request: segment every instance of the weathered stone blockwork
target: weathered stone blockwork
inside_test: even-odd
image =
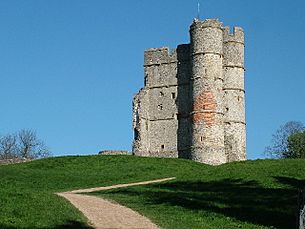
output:
[[[24,158],[11,158],[13,159],[8,159],[0,160],[0,165],[5,165],[14,164],[27,162],[32,161],[32,159]]]
[[[246,154],[244,84],[244,34],[241,28],[235,27],[232,34],[229,27],[223,27],[222,23],[215,19],[200,21],[195,19],[190,28],[191,43],[180,45],[175,50],[169,51],[167,47],[150,49],[144,52],[144,61],[145,85],[133,99],[133,125],[134,131],[133,154],[141,156],[172,157],[180,157],[215,165],[233,161],[246,160]]]
[[[102,155],[131,155],[131,153],[127,151],[123,150],[105,150],[101,151],[97,154]]]

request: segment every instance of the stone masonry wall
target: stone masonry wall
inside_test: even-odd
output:
[[[191,158],[193,160],[209,164],[221,164],[226,162],[224,142],[223,107],[223,73],[222,69],[223,63],[223,38],[222,23],[216,20],[211,20],[201,21],[195,20],[192,25],[190,30],[192,51],[191,52],[192,64],[192,97],[193,107],[191,112],[192,118],[192,135]]]
[[[149,49],[145,53],[144,62],[145,82],[145,86],[142,90],[147,94],[147,105],[145,108],[147,112],[146,126],[141,128],[138,121],[134,121],[134,128],[136,132],[140,133],[141,141],[136,141],[133,152],[137,155],[146,156],[173,157],[178,157],[178,148],[184,149],[190,147],[186,137],[181,142],[181,137],[186,131],[189,136],[188,123],[189,91],[189,45],[181,45],[170,53],[168,48]],[[139,109],[137,104],[141,103],[137,94],[134,99],[134,120],[139,120],[140,116],[136,114]],[[148,139],[146,143],[141,143],[143,138],[143,131]],[[146,150],[140,149],[139,144],[146,145]],[[181,124],[184,127],[181,129]]]
[[[190,44],[178,45],[177,49],[171,51],[165,47],[146,50],[144,54],[144,86],[133,100],[133,127],[134,131],[133,154],[143,156],[187,158],[201,162],[215,165],[237,160],[242,160],[246,159],[245,148],[245,123],[244,100],[244,34],[241,28],[236,27],[231,35],[229,27],[223,27],[222,23],[214,19],[209,19],[204,21],[194,20],[190,30],[191,40]]]
[[[0,165],[5,165],[14,164],[28,162],[32,161],[32,159],[24,158],[14,158],[10,159],[6,159],[0,160]]]
[[[102,151],[101,151],[97,154],[102,155],[130,155],[130,152],[123,150],[104,150]]]
[[[224,102],[225,110],[224,108],[225,115],[224,119],[225,125],[225,144],[227,159],[229,161],[246,160],[246,138],[245,115],[245,108],[244,69],[244,33],[242,29],[238,27],[235,27],[233,33],[230,33],[230,28],[226,27],[224,29],[224,63],[223,67],[224,73]]]

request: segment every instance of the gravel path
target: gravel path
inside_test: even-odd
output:
[[[160,228],[154,224],[147,218],[134,211],[129,208],[123,206],[106,200],[98,197],[81,194],[79,193],[85,193],[103,190],[107,190],[112,189],[132,186],[149,184],[154,183],[168,181],[175,179],[175,177],[171,177],[173,178],[168,178],[156,180],[125,184],[121,184],[110,186],[94,188],[86,189],[76,190],[69,192],[57,193],[57,195],[64,197],[83,213],[88,219],[90,223],[94,228],[101,229],[108,229],[113,228],[119,229],[124,228],[137,229],[135,228],[148,229],[155,229]]]

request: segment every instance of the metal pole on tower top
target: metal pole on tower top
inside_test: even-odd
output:
[[[200,3],[198,0],[197,5],[197,19],[200,20]]]

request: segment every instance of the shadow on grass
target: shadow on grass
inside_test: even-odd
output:
[[[50,227],[45,227],[43,228],[52,229],[93,229],[93,227],[91,227],[83,223],[75,221],[69,221],[66,223],[61,225]],[[3,229],[18,229],[21,227],[14,227],[2,225],[0,223],[0,228]],[[40,227],[22,227],[25,229],[38,229],[42,227]]]
[[[228,179],[217,181],[206,182],[200,181],[197,182],[179,181],[163,184],[148,185],[145,189],[133,188],[109,191],[107,193],[113,194],[117,193],[134,196],[143,196],[147,204],[157,205],[160,204],[165,204],[173,206],[179,206],[192,211],[203,211],[216,213],[242,221],[265,226],[271,226],[282,229],[291,228],[295,228],[296,222],[298,203],[298,198],[299,188],[305,187],[305,180],[299,180],[287,177],[273,177],[277,182],[281,184],[282,188],[267,188],[263,187],[255,181],[245,181],[241,179]]]
[[[70,221],[65,224],[53,227],[51,228],[54,229],[93,229],[93,227],[91,227],[83,223],[74,221]]]

